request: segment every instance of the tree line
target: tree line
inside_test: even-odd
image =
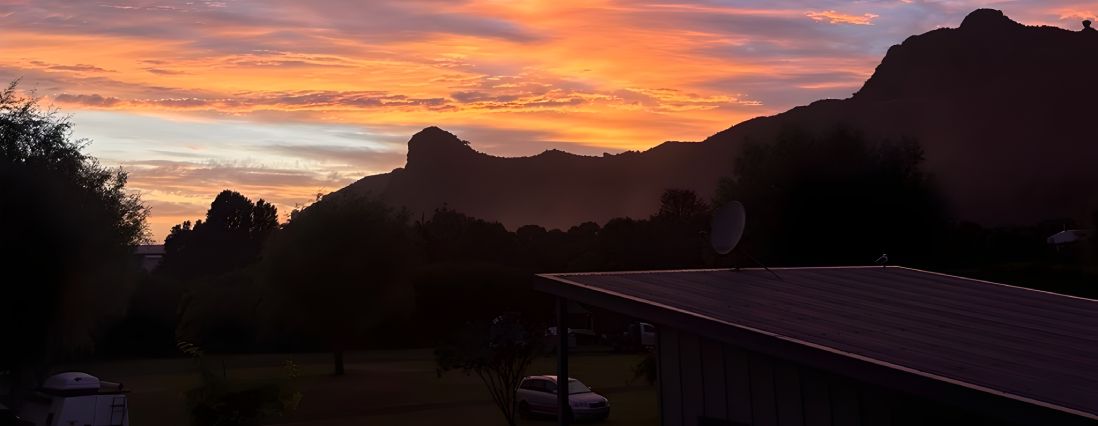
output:
[[[342,351],[360,348],[433,345],[468,322],[489,321],[504,312],[519,312],[530,322],[549,322],[552,300],[529,289],[532,273],[741,266],[868,264],[886,253],[892,263],[956,272],[1094,297],[1095,246],[1063,252],[1049,249],[1043,239],[1064,227],[1096,226],[1059,220],[1024,227],[988,228],[955,220],[942,202],[932,177],[922,171],[922,153],[916,140],[874,140],[843,126],[819,135],[790,128],[774,140],[747,144],[714,195],[670,188],[661,196],[658,210],[646,218],[616,218],[603,223],[586,222],[562,230],[530,225],[512,229],[444,207],[419,217],[370,195],[327,197],[295,212],[283,224],[274,205],[227,189],[216,196],[203,219],[174,226],[166,240],[162,265],[150,274],[140,271],[131,253],[135,245],[147,241],[146,208],[125,187],[125,172],[101,166],[83,151],[88,142],[74,137],[67,117],[40,108],[33,97],[20,97],[13,85],[0,94],[0,183],[4,278],[0,312],[5,333],[20,349],[4,352],[0,370],[11,380],[39,376],[50,364],[94,352],[101,356],[178,355],[177,342],[191,342],[210,352],[326,350],[332,352],[336,373],[342,370]],[[708,246],[710,211],[732,199],[747,206],[748,227],[740,247],[730,256],[717,256]]]
[[[647,218],[616,218],[601,224],[589,222],[559,230],[529,224],[515,230],[444,207],[417,218],[370,195],[329,197],[294,213],[288,222],[279,224],[273,206],[227,190],[216,196],[204,221],[176,226],[168,237],[163,265],[152,278],[167,283],[144,287],[180,290],[174,333],[217,350],[324,349],[334,352],[338,371],[343,350],[370,347],[432,345],[468,321],[485,321],[505,312],[522,312],[530,321],[547,323],[552,301],[528,288],[533,273],[720,267],[835,265],[865,265],[886,255],[893,264],[992,276],[1004,266],[1028,261],[1036,270],[1006,269],[1010,278],[1033,278],[1020,284],[1057,285],[1048,274],[1064,265],[1093,265],[1093,255],[1082,261],[1049,249],[1043,240],[1065,222],[991,230],[951,219],[932,178],[921,171],[922,152],[915,140],[874,141],[849,128],[840,127],[821,135],[791,129],[772,142],[748,145],[712,198],[688,190],[670,189],[662,194],[657,211]],[[709,246],[707,233],[712,209],[731,200],[742,201],[748,210],[748,228],[740,248],[730,256],[717,256]],[[1058,290],[1085,294],[1091,290],[1067,275]]]

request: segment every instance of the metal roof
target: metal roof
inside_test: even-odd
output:
[[[788,353],[791,343],[821,353],[929,379],[1086,418],[1098,419],[1098,301],[919,270],[888,267],[775,268],[781,279],[763,270],[694,270],[540,275],[539,289],[602,307],[642,306],[645,313],[689,320],[693,326],[684,330],[700,333],[698,325],[712,325],[780,342]]]

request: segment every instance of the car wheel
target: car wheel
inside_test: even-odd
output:
[[[526,419],[530,418],[531,414],[529,404],[525,401],[521,401],[518,407],[518,411],[521,418]]]

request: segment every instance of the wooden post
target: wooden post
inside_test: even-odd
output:
[[[563,426],[567,426],[570,424],[569,407],[568,358],[569,344],[569,340],[567,324],[567,299],[558,296],[557,301],[557,329],[559,341],[558,348],[557,389],[558,417],[558,425]]]

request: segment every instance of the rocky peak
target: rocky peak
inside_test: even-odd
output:
[[[432,126],[424,129],[412,136],[408,143],[407,168],[411,168],[421,164],[426,165],[440,164],[476,154],[466,141],[460,139],[455,135],[438,127]]]

